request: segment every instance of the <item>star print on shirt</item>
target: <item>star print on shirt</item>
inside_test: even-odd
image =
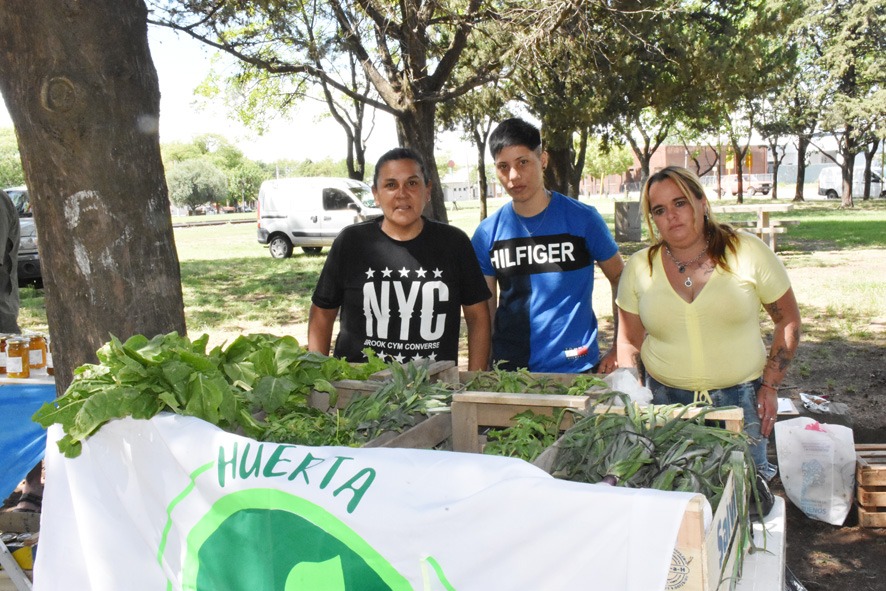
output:
[[[376,271],[371,268],[369,268],[366,272],[367,279],[375,277],[374,276],[375,272]]]
[[[422,268],[420,268],[416,271],[416,275],[421,278],[424,278],[427,272],[427,271]]]
[[[436,362],[437,357],[436,353],[431,353],[428,358],[430,362]]]
[[[386,269],[382,270],[382,274],[384,278],[388,278],[391,276],[392,270],[388,268],[384,268]]]
[[[401,277],[408,277],[410,271],[404,267],[405,268],[400,269],[399,272]]]
[[[440,278],[442,275],[442,270],[436,269],[432,272],[434,273],[434,278]]]
[[[404,362],[405,358],[402,354],[398,354],[394,356],[392,356],[392,359],[401,364]]]
[[[417,363],[423,360],[422,359],[421,355],[415,355],[414,357],[413,355],[412,361],[416,363]]]

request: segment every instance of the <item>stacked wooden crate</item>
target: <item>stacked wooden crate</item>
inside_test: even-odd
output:
[[[859,525],[865,527],[886,528],[886,443],[878,444],[856,444],[857,465],[856,476]]]

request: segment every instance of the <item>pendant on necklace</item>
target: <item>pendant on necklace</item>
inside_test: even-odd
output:
[[[692,287],[693,284],[690,277],[687,277],[684,283],[684,284],[688,289],[688,287]]]

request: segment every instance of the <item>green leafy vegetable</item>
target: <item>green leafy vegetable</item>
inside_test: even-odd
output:
[[[60,451],[68,457],[76,457],[81,452],[81,442],[110,420],[125,417],[148,419],[165,410],[200,418],[227,430],[258,437],[268,428],[252,416],[258,413],[292,412],[306,408],[306,400],[312,390],[334,392],[330,382],[342,379],[361,379],[387,367],[377,356],[367,351],[368,363],[352,365],[343,360],[308,352],[293,337],[262,334],[240,336],[225,349],[218,347],[207,353],[208,335],[192,341],[175,332],[150,338],[138,334],[123,342],[114,337],[97,352],[99,364],[88,364],[76,369],[71,385],[62,397],[41,407],[34,415],[34,420],[45,427],[58,422],[66,433],[58,443]]]

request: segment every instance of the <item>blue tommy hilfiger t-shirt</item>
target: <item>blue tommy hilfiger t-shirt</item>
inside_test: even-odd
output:
[[[534,372],[578,373],[589,370],[598,362],[597,321],[591,306],[595,262],[608,260],[617,253],[618,248],[603,218],[595,208],[554,192],[546,210],[531,218],[522,218],[515,213],[510,202],[480,224],[471,240],[484,276],[497,278],[499,299],[494,321],[493,360],[508,370],[525,367]]]

